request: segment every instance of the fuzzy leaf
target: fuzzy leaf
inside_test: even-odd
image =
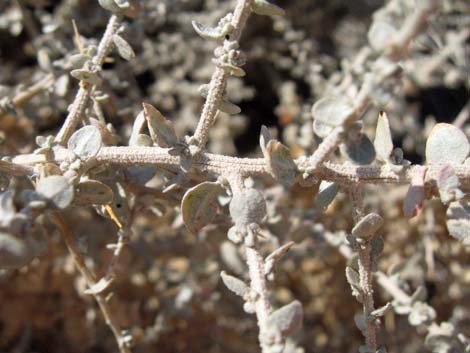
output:
[[[436,179],[440,197],[442,202],[446,204],[450,203],[452,201],[460,200],[463,196],[463,192],[459,188],[459,180],[454,170],[451,166],[446,164],[441,167],[438,172],[438,175]]]
[[[266,149],[266,153],[265,157],[270,168],[273,177],[286,186],[290,186],[294,183],[297,172],[297,167],[295,163],[290,154],[290,150],[284,145],[278,141],[274,140],[270,140],[267,144]]]
[[[88,125],[76,131],[70,138],[68,142],[68,149],[74,152],[80,159],[85,160],[96,156],[98,153],[102,145],[102,138],[98,128]]]
[[[81,81],[84,81],[92,85],[99,85],[101,82],[101,78],[95,73],[89,70],[85,69],[75,69],[70,72],[71,76]]]
[[[177,142],[177,138],[174,130],[172,122],[166,119],[156,108],[149,104],[143,103],[144,110],[144,114],[148,124],[148,128],[150,132],[150,135],[156,144],[161,147],[171,147]]]
[[[439,123],[434,126],[426,142],[426,160],[428,164],[462,164],[470,152],[470,144],[464,133],[459,129],[451,124]]]
[[[349,159],[353,162],[360,165],[365,165],[369,164],[373,162],[376,156],[375,150],[373,144],[365,134],[361,134],[361,135],[358,141],[348,141],[341,145],[341,152]]]
[[[457,201],[450,204],[446,214],[447,216],[447,227],[450,235],[459,240],[466,246],[470,246],[470,203],[462,201]]]
[[[334,199],[339,191],[339,187],[336,183],[327,181],[322,181],[319,186],[319,190],[315,198],[315,203],[316,207],[325,210],[328,206]]]
[[[415,217],[422,208],[422,204],[425,198],[424,182],[426,170],[423,168],[415,170],[412,176],[411,184],[409,188],[403,204],[404,215],[409,218]]]
[[[266,202],[262,193],[254,188],[244,188],[243,190],[235,192],[233,195],[229,205],[229,209],[232,219],[237,226],[244,227],[254,223],[258,224],[261,223],[266,215]]]
[[[387,162],[392,154],[393,148],[393,144],[389,122],[386,112],[380,112],[377,124],[375,137],[374,141],[374,145],[377,156],[380,161]]]
[[[62,209],[68,207],[71,203],[74,197],[74,189],[72,185],[70,185],[68,181],[65,177],[57,175],[54,175],[41,179],[37,186],[36,190],[38,194],[42,196],[48,200],[56,207]]]
[[[276,5],[272,4],[265,0],[254,0],[253,4],[252,5],[252,11],[257,14],[259,15],[270,16],[283,16],[285,15],[285,11],[281,8]]]
[[[79,206],[92,205],[103,205],[112,203],[114,198],[112,190],[106,185],[99,181],[95,180],[88,180],[79,183],[76,189],[74,201],[74,204]]]
[[[128,61],[133,59],[134,57],[135,59],[135,54],[130,44],[123,38],[117,34],[114,34],[112,38],[113,42],[116,47],[119,54],[122,58]]]
[[[375,213],[370,213],[361,219],[355,226],[352,230],[352,235],[359,238],[365,239],[375,234],[378,229],[382,226],[383,222],[383,218],[379,215]]]
[[[204,182],[192,188],[188,189],[183,197],[181,205],[182,215],[184,223],[191,232],[196,233],[202,228],[213,220],[217,209],[217,196],[224,191],[221,185],[215,182]]]
[[[329,96],[321,99],[314,104],[312,108],[312,115],[314,119],[313,128],[315,133],[320,137],[324,138],[328,136],[333,130],[335,128],[342,125],[352,112],[353,104],[351,100],[345,97],[339,97]]]
[[[387,303],[387,304],[371,312],[371,315],[376,318],[382,317],[392,310],[393,307],[391,303]]]
[[[237,295],[241,297],[242,297],[248,292],[249,288],[243,281],[233,276],[229,275],[224,271],[223,272],[222,270],[221,275],[222,280],[228,289]]]
[[[222,100],[217,108],[221,111],[228,114],[233,115],[239,114],[241,112],[241,108],[238,106],[237,105],[225,100]]]
[[[209,27],[199,23],[196,21],[192,21],[192,25],[194,29],[198,35],[205,39],[212,40],[220,40],[224,38],[224,37],[227,33],[223,31],[218,27],[212,28],[214,27]]]
[[[262,152],[265,157],[268,155],[267,149],[267,145],[269,142],[269,141],[273,139],[271,134],[268,129],[265,125],[262,125],[260,133],[260,145]]]
[[[346,278],[351,287],[352,291],[352,295],[360,302],[362,303],[363,293],[362,289],[360,285],[360,280],[359,273],[351,267],[347,266],[346,269]]]
[[[302,304],[296,300],[278,309],[270,314],[267,319],[266,323],[268,327],[275,327],[284,337],[287,336],[293,332],[302,324],[303,318],[303,311]]]

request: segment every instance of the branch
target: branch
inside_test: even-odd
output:
[[[57,143],[64,145],[74,131],[77,125],[81,119],[86,108],[93,89],[95,86],[88,83],[83,80],[79,82],[80,87],[72,104],[71,109],[55,139]],[[96,72],[99,72],[106,56],[112,48],[113,42],[113,34],[115,34],[121,22],[120,18],[116,15],[112,15],[109,20],[104,34],[99,44],[96,55],[92,58],[92,63]]]
[[[209,85],[209,91],[197,126],[193,137],[196,141],[199,148],[203,149],[207,142],[210,128],[213,124],[216,118],[218,107],[224,95],[227,81],[230,75],[228,71],[218,66],[217,66],[211,78]],[[238,0],[234,12],[232,23],[233,29],[228,40],[224,41],[236,42],[239,40],[244,26],[251,12],[251,7],[253,0]]]

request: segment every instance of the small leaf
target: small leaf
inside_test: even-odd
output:
[[[68,180],[64,177],[59,175],[54,175],[41,179],[37,186],[36,190],[38,194],[42,196],[48,200],[56,207],[63,209],[70,205],[74,197],[74,190],[73,186],[69,184]]]
[[[70,72],[71,76],[81,81],[84,81],[92,85],[99,85],[101,82],[101,78],[95,73],[89,70],[85,69],[75,69]]]
[[[268,129],[265,125],[262,125],[260,133],[260,145],[263,155],[266,156],[268,155],[267,149],[267,145],[269,142],[269,141],[273,139],[271,134]]]
[[[77,187],[74,200],[74,204],[79,206],[92,205],[103,205],[112,203],[114,198],[113,195],[113,191],[106,185],[101,182],[94,180],[88,180],[79,183]]]
[[[462,242],[464,246],[470,246],[470,203],[462,201],[457,201],[450,204],[446,214],[447,216],[447,227],[450,235]]]
[[[156,144],[161,147],[171,147],[177,142],[177,138],[174,130],[172,122],[166,119],[156,108],[149,104],[143,103],[144,110],[144,114],[148,124],[148,128],[150,132],[150,135]]]
[[[254,188],[245,188],[242,190],[234,193],[230,202],[229,207],[230,214],[236,226],[245,227],[253,223],[260,224],[266,216],[266,202],[262,193]]]
[[[270,16],[283,16],[285,15],[285,11],[281,8],[276,5],[272,4],[265,0],[254,0],[253,4],[252,5],[252,11],[257,14],[259,15]]]
[[[237,105],[225,100],[222,100],[219,104],[218,109],[223,112],[231,115],[235,115],[240,113],[241,112],[241,108],[238,106]]]
[[[288,304],[273,312],[269,315],[266,321],[266,325],[269,327],[275,327],[284,337],[287,336],[296,330],[302,324],[303,318],[303,311],[302,304],[296,300]]]
[[[103,277],[89,288],[84,291],[85,294],[94,295],[100,294],[107,290],[112,283],[114,282],[114,278],[113,277],[107,278],[108,277]]]
[[[389,122],[386,112],[380,112],[377,124],[375,137],[374,141],[374,145],[377,156],[379,160],[384,162],[388,162],[393,150],[393,144]]]
[[[451,124],[439,123],[434,126],[426,142],[426,160],[428,164],[462,164],[470,152],[470,144],[464,133],[459,129]]]
[[[361,134],[358,141],[348,141],[341,145],[341,152],[349,159],[353,162],[360,165],[365,165],[369,164],[373,162],[376,156],[375,150],[373,144],[365,134]]]
[[[428,324],[436,319],[436,313],[434,309],[427,304],[423,302],[417,302],[412,305],[411,311],[408,317],[409,323],[414,326],[418,326],[422,324]]]
[[[345,97],[339,97],[329,96],[321,99],[314,104],[312,108],[312,115],[314,119],[313,128],[315,133],[320,137],[324,138],[328,136],[336,127],[341,126],[353,111],[353,102],[349,99]]]
[[[133,59],[134,57],[135,59],[135,54],[130,44],[123,38],[117,34],[114,34],[112,38],[113,42],[117,49],[120,56],[124,59],[128,61]]]
[[[264,271],[265,275],[267,275],[271,273],[276,262],[280,260],[289,250],[295,244],[292,240],[272,252],[268,257],[266,257],[264,264]]]
[[[224,271],[223,272],[222,270],[221,275],[222,280],[227,288],[231,291],[237,295],[242,297],[248,292],[249,288],[243,281],[233,276],[229,275]]]
[[[346,277],[347,281],[350,285],[352,290],[352,294],[358,301],[362,303],[363,299],[363,291],[360,285],[360,280],[359,273],[351,267],[347,266],[346,269]]]
[[[227,33],[218,27],[212,28],[214,27],[209,27],[199,23],[196,21],[192,21],[192,25],[194,29],[198,35],[205,39],[212,40],[220,40],[224,38]],[[227,28],[229,28],[228,25]]]
[[[31,250],[24,241],[8,233],[0,232],[0,269],[16,269],[24,266],[30,262],[34,256]]]
[[[387,304],[371,312],[371,315],[376,318],[378,318],[384,316],[393,309],[393,307],[391,303],[387,303]]]
[[[102,144],[102,140],[101,135],[98,128],[88,125],[76,131],[70,138],[68,142],[68,149],[74,152],[80,159],[85,160],[96,156],[100,149]]]
[[[339,187],[337,183],[326,181],[322,181],[319,186],[319,190],[315,198],[315,206],[320,209],[325,210],[334,199],[339,191]]]
[[[370,44],[372,48],[378,51],[381,51],[386,48],[389,42],[397,32],[397,29],[389,23],[381,20],[375,20],[371,26],[368,32],[368,39]]]
[[[352,230],[352,235],[359,238],[366,239],[375,234],[378,229],[383,225],[383,218],[379,215],[375,213],[370,213],[361,219],[355,226]]]
[[[217,205],[217,196],[224,191],[221,185],[215,182],[204,182],[190,189],[187,190],[182,200],[181,207],[183,220],[185,224],[191,232],[196,233],[202,228],[212,221],[216,213]]]
[[[284,145],[278,141],[274,140],[270,140],[267,144],[266,149],[266,153],[265,157],[266,159],[272,175],[275,178],[285,186],[291,186],[294,182],[298,171],[295,163],[290,154],[290,150]]]
[[[463,192],[459,188],[459,180],[453,168],[449,165],[445,164],[440,167],[436,180],[441,200],[445,205],[453,201],[460,200],[463,196]]]

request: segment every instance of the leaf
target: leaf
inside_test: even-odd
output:
[[[347,281],[351,287],[352,291],[352,295],[360,302],[362,303],[363,299],[363,293],[362,289],[360,285],[360,280],[359,273],[351,267],[347,266],[346,269],[346,277]]]
[[[218,109],[223,112],[231,115],[235,115],[240,113],[241,112],[241,108],[238,106],[237,105],[225,100],[222,100],[219,104]]]
[[[213,220],[217,209],[217,196],[224,191],[221,185],[215,182],[204,182],[192,188],[188,189],[183,197],[181,205],[182,215],[184,223],[191,232],[196,233],[202,228]]]
[[[243,281],[233,276],[229,275],[224,271],[223,272],[222,270],[221,275],[222,280],[227,288],[231,291],[237,295],[242,297],[248,292],[249,288]]]
[[[92,205],[103,205],[112,203],[114,198],[112,190],[106,185],[99,181],[93,180],[88,180],[79,183],[76,189],[74,201],[74,204],[79,206]]]
[[[294,183],[298,170],[296,165],[290,154],[290,150],[284,145],[278,141],[274,140],[270,140],[267,144],[266,149],[266,153],[265,157],[271,172],[272,176],[284,185],[288,187]]]
[[[438,172],[437,176],[436,181],[438,188],[441,201],[445,204],[461,199],[463,196],[463,192],[459,188],[459,180],[454,170],[451,166],[446,164],[447,165],[442,165]]]
[[[343,97],[328,96],[321,99],[314,104],[312,108],[312,115],[314,119],[313,128],[315,133],[320,137],[325,138],[332,132],[335,127],[341,126],[353,111],[353,103],[350,99]]]
[[[450,235],[462,242],[464,246],[470,246],[470,203],[462,201],[457,201],[451,203],[446,213],[447,217],[447,227]]]
[[[31,250],[24,241],[8,233],[0,232],[0,269],[16,269],[24,266],[30,262],[33,257]]]
[[[81,81],[84,81],[92,85],[99,85],[101,82],[101,78],[95,73],[87,69],[75,69],[70,72],[71,76]]]
[[[427,304],[423,302],[417,302],[412,305],[411,311],[408,317],[409,323],[414,326],[418,326],[422,324],[428,324],[436,319],[436,313],[434,309]]]
[[[173,126],[172,122],[166,119],[156,108],[149,104],[143,103],[144,110],[144,114],[148,124],[148,128],[150,132],[150,136],[157,145],[161,147],[171,147],[177,143],[177,138]]]
[[[302,304],[296,300],[276,310],[270,314],[266,320],[266,325],[269,327],[275,327],[284,337],[287,336],[296,330],[302,324],[303,318],[303,311]]]
[[[98,153],[102,145],[102,140],[101,135],[98,128],[88,125],[76,131],[70,138],[68,142],[68,149],[74,152],[80,159],[85,160],[96,156]]]
[[[272,252],[269,256],[267,256],[264,262],[264,271],[265,275],[267,275],[271,273],[276,262],[280,260],[290,249],[295,244],[292,240]]]
[[[393,144],[389,122],[386,112],[381,111],[379,114],[374,142],[375,151],[379,160],[384,162],[388,162],[393,150]]]
[[[114,282],[114,278],[113,277],[107,278],[108,277],[103,277],[89,288],[84,291],[85,294],[94,295],[100,294],[107,290],[112,283]]]
[[[426,142],[426,151],[425,149],[426,160],[428,164],[462,164],[470,152],[470,144],[464,133],[459,129],[451,124],[439,123],[434,126]]]
[[[393,309],[393,307],[391,303],[389,301],[387,304],[371,312],[371,315],[376,318],[378,318],[384,316]]]
[[[315,206],[320,209],[325,210],[334,199],[339,191],[339,187],[337,183],[326,181],[322,181],[319,186],[319,190],[315,198]]]
[[[245,227],[253,223],[260,224],[266,216],[266,202],[262,193],[254,188],[245,188],[234,193],[229,205],[229,211],[232,219],[237,227]]]
[[[59,175],[52,175],[54,176],[49,176],[40,180],[37,186],[36,190],[38,194],[50,201],[55,207],[62,209],[68,207],[71,203],[74,197],[74,190],[73,186],[69,184],[68,180],[64,177]]]
[[[385,49],[389,42],[397,32],[397,29],[389,23],[381,20],[375,20],[371,26],[368,32],[368,39],[370,44],[372,48],[378,51]]]
[[[285,11],[281,8],[276,5],[272,4],[265,0],[254,0],[253,4],[252,5],[252,11],[257,14],[259,15],[270,16],[283,16],[285,15]]]
[[[112,38],[113,42],[116,47],[119,54],[122,58],[128,61],[133,59],[134,57],[135,59],[135,54],[130,44],[123,38],[117,34],[114,34]]]
[[[198,35],[205,39],[212,40],[220,40],[224,38],[228,31],[222,31],[222,29],[218,27],[212,28],[214,27],[209,27],[197,22],[198,21],[192,21],[192,25],[194,29]],[[227,28],[229,28],[228,25]]]
[[[265,125],[262,125],[260,133],[260,145],[262,152],[265,157],[268,155],[267,149],[267,145],[269,142],[269,141],[273,139],[271,134],[268,129]]]
[[[341,152],[349,159],[355,163],[361,165],[365,165],[369,164],[373,162],[376,156],[375,150],[373,144],[365,134],[361,134],[358,141],[348,141],[341,145]]]
[[[375,234],[378,229],[383,225],[383,218],[379,215],[375,213],[370,213],[361,219],[355,226],[352,230],[352,235],[359,238],[366,239]]]

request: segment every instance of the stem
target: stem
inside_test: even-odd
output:
[[[62,145],[66,143],[82,117],[86,108],[94,86],[84,81],[80,81],[80,87],[76,95],[70,111],[65,121],[57,135],[55,141]],[[106,56],[111,50],[113,43],[112,39],[114,34],[117,30],[121,22],[120,18],[116,15],[112,15],[109,20],[103,36],[99,44],[97,52],[92,61],[94,68],[99,72]]]
[[[359,255],[358,263],[360,280],[360,284],[363,294],[363,313],[365,321],[366,329],[364,333],[366,342],[369,348],[375,353],[377,349],[377,342],[376,338],[377,332],[377,328],[375,320],[371,313],[374,311],[374,304],[372,280],[371,261],[370,255],[372,234],[362,245],[361,243],[358,251]],[[362,187],[351,188],[349,193],[353,208],[353,217],[356,224],[358,223],[363,216],[363,202]]]
[[[63,217],[59,212],[53,212],[52,215],[58,225],[65,243],[70,253],[77,268],[85,279],[88,287],[90,288],[96,283],[97,275],[90,269],[86,266],[85,261],[75,243],[75,238]],[[118,344],[121,353],[131,353],[126,341],[126,338],[123,336],[122,331],[116,321],[117,321],[113,314],[109,305],[102,293],[92,294],[98,304],[106,323],[112,331]]]
[[[219,67],[216,67],[209,84],[209,91],[197,126],[193,137],[196,139],[198,145],[202,150],[208,141],[210,127],[212,126],[215,120],[219,105],[224,95],[227,81],[230,76],[229,72]],[[234,28],[230,35],[229,41],[233,42],[239,40],[243,29],[251,12],[251,5],[254,0],[238,0],[234,12],[232,23]]]

